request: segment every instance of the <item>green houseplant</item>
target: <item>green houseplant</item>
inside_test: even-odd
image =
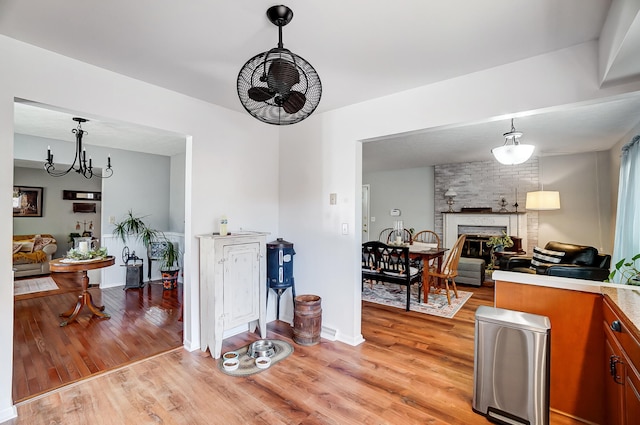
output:
[[[635,255],[629,260],[624,258],[617,262],[606,280],[608,282],[613,282],[616,275],[620,275],[620,283],[632,285],[640,285],[640,266],[635,265],[640,258],[640,253]]]
[[[127,237],[131,236],[140,241],[149,250],[152,244],[158,244],[161,248],[153,257],[159,260],[160,269],[162,276],[164,289],[175,289],[177,286],[177,280],[179,272],[179,267],[180,251],[173,242],[166,237],[163,232],[150,227],[142,220],[147,216],[136,216],[130,209],[126,217],[121,221],[115,223],[115,227],[113,233],[116,237],[126,243]]]
[[[496,252],[502,252],[506,248],[513,247],[514,243],[510,236],[503,230],[502,235],[496,236],[491,236],[486,243],[487,246],[491,247],[491,263],[487,266],[487,270],[491,271],[495,269],[496,265]]]

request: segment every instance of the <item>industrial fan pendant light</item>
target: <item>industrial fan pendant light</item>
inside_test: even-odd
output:
[[[237,81],[237,92],[243,106],[251,115],[263,122],[276,125],[285,125],[297,123],[303,120],[313,113],[320,101],[322,90],[320,79],[316,71],[306,60],[283,47],[282,36],[282,27],[288,24],[293,18],[293,11],[285,5],[271,6],[267,11],[267,18],[278,27],[279,37],[278,46],[266,52],[261,53],[248,60],[240,70]]]

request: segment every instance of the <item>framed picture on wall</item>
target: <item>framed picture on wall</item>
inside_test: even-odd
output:
[[[42,217],[43,199],[43,187],[38,187],[14,186],[13,189],[13,217]]]

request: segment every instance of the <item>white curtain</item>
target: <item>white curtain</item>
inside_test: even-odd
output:
[[[614,246],[612,261],[612,270],[621,259],[629,259],[640,252],[640,134],[622,148],[620,171],[616,224]],[[613,280],[619,282],[617,274]]]

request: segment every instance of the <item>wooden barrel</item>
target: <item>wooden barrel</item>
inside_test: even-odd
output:
[[[295,297],[293,340],[298,344],[307,346],[314,345],[320,342],[320,337],[322,322],[321,297],[314,295],[301,295]]]

